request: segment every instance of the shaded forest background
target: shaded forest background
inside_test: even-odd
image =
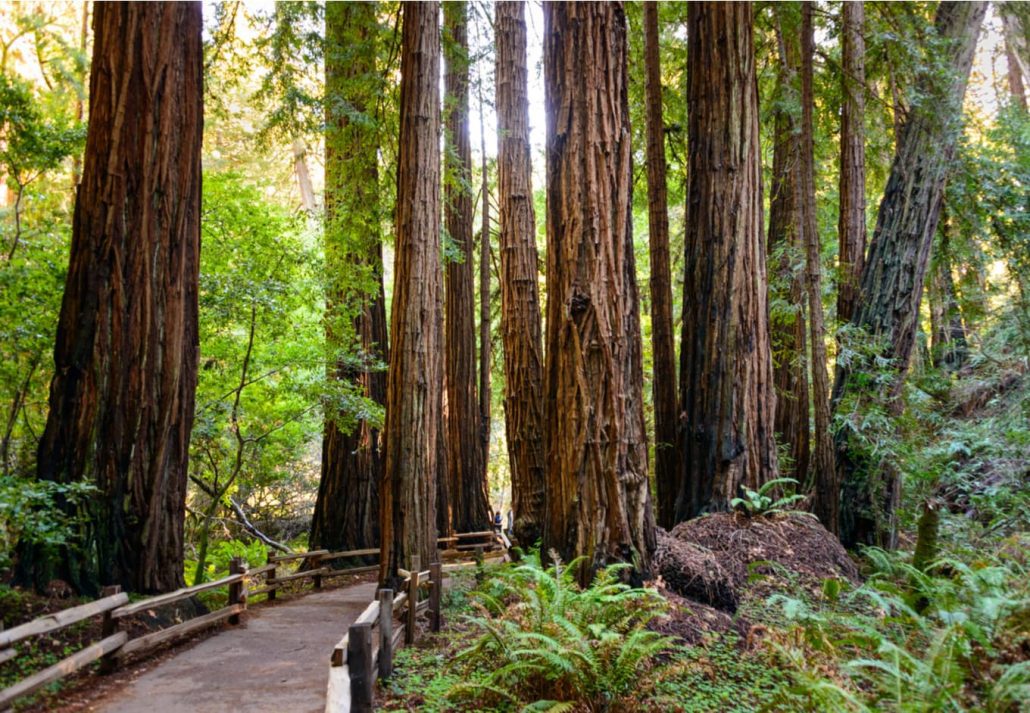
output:
[[[304,547],[327,451],[354,452],[355,438],[373,438],[384,425],[383,396],[373,398],[367,381],[386,369],[362,344],[362,315],[378,283],[385,287],[382,315],[391,314],[399,122],[400,5],[380,2],[364,18],[336,17],[341,34],[327,44],[336,14],[354,11],[316,3],[204,5],[203,201],[199,296],[200,345],[195,421],[190,439],[184,578],[192,583],[224,571],[230,556],[269,547]],[[904,410],[883,400],[838,404],[830,424],[824,406],[829,383],[810,385],[811,363],[861,364],[869,386],[890,378],[874,347],[852,339],[847,323],[848,262],[839,239],[848,204],[858,207],[870,234],[905,122],[935,97],[920,95],[921,77],[946,74],[946,53],[934,50],[933,3],[867,4],[864,23],[863,129],[865,188],[860,195],[843,195],[840,109],[849,90],[843,53],[846,15],[838,5],[754,7],[763,225],[768,234],[769,315],[781,413],[796,408],[795,432],[782,432],[777,443],[780,470],[810,491],[808,460],[846,425],[862,451],[889,460],[905,484],[899,515],[910,530],[926,497],[956,476],[955,458],[980,446],[950,435],[937,403],[974,372],[994,369],[997,377],[1025,370],[1030,331],[1025,292],[1028,270],[1025,38],[1008,5],[992,5],[979,41],[963,112],[964,130],[948,165],[948,182],[917,323],[910,376],[904,381]],[[5,5],[0,12],[0,450],[4,545],[0,564],[9,567],[18,543],[59,547],[75,526],[55,503],[90,498],[89,484],[57,484],[35,479],[36,459],[46,420],[54,336],[67,271],[74,189],[80,173],[88,111],[91,6],[24,2]],[[445,82],[468,82],[468,144],[445,139],[441,261],[447,273],[446,299],[475,306],[467,324],[448,319],[447,346],[460,343],[467,388],[447,383],[447,406],[467,417],[448,421],[473,435],[452,435],[440,458],[488,471],[488,490],[451,499],[474,504],[458,521],[469,529],[489,511],[513,508],[505,421],[493,6],[470,3],[466,53],[444,17]],[[686,4],[660,3],[652,19],[660,70],[663,144],[647,143],[646,15],[642,5],[628,4],[628,117],[632,165],[632,256],[638,285],[644,388],[641,394],[650,462],[660,472],[662,396],[677,386],[655,360],[653,252],[648,238],[657,229],[646,198],[658,151],[667,162],[668,271],[674,354],[681,351],[688,160]],[[808,125],[812,144],[814,204],[809,212],[817,241],[776,240],[780,168],[793,159],[777,151]],[[538,6],[528,6],[530,110],[539,310],[548,302]],[[1026,517],[1020,480],[994,482],[991,525]],[[803,22],[811,22],[815,39],[808,87],[788,59]],[[981,444],[1020,458],[1027,446],[1016,425],[1000,426]],[[365,172],[334,176],[324,162],[374,144]],[[334,95],[363,96],[363,105],[343,106],[347,130],[326,138]],[[667,526],[679,518],[663,511],[676,497],[664,497],[657,472],[657,516]],[[454,445],[479,435],[489,445],[476,457]],[[814,294],[805,278],[815,266],[823,274]],[[350,533],[349,542],[370,544],[376,532]],[[336,245],[334,214],[349,224]],[[339,77],[322,68],[365,66]],[[369,247],[384,253],[381,275]]]

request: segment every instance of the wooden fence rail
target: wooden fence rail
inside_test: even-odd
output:
[[[502,534],[487,531],[479,533],[464,533],[448,538],[441,538],[441,543],[465,539],[487,539],[487,543],[470,546],[476,556],[471,561],[463,548],[438,552],[441,558],[447,552],[463,557],[465,561],[445,565],[439,561],[433,562],[427,570],[422,570],[419,556],[412,557],[410,569],[398,568],[398,575],[403,577],[399,592],[385,588],[378,590],[377,596],[353,622],[331,653],[325,713],[369,713],[373,710],[374,684],[377,678],[386,678],[393,674],[393,654],[401,644],[412,645],[417,637],[417,616],[427,611],[430,631],[439,632],[443,625],[442,600],[443,579],[450,572],[478,565],[488,559],[506,559],[509,544]],[[486,555],[484,547],[497,545],[499,552]],[[421,598],[422,592],[427,592],[426,598]]]
[[[0,711],[6,710],[13,702],[100,660],[100,672],[112,672],[129,655],[145,652],[225,620],[236,625],[247,608],[247,599],[264,593],[271,602],[284,582],[311,580],[314,589],[320,588],[324,578],[378,571],[379,565],[335,569],[324,564],[339,559],[379,555],[379,548],[335,552],[320,550],[282,555],[269,552],[268,564],[249,571],[241,558],[233,558],[227,577],[133,602],[117,587],[105,588],[100,599],[39,618],[0,633],[0,665],[19,656],[16,645],[32,637],[48,634],[97,616],[103,616],[101,639],[56,663],[0,691]],[[391,590],[380,590],[378,600],[373,601],[333,652],[331,667],[347,669],[351,649],[355,650],[353,662],[362,661],[367,668],[349,671],[347,689],[349,699],[351,679],[357,680],[362,691],[370,689],[377,676],[388,677],[392,671],[392,654],[402,637],[413,642],[416,615],[427,608],[431,611],[431,628],[439,630],[440,589],[446,573],[472,563],[435,565],[422,572],[416,559],[412,564],[413,576],[405,572],[405,590],[394,595]],[[131,639],[120,627],[126,619],[152,609],[173,604],[220,587],[227,587],[228,599],[225,606],[164,629]],[[463,540],[484,540],[479,549],[497,544],[503,551],[507,544],[490,531],[440,538],[441,546]],[[439,551],[441,559],[467,558],[467,552],[448,549]],[[300,561],[298,572],[278,575],[281,564]],[[419,603],[419,591],[429,589],[428,600]],[[394,625],[393,619],[405,612],[407,622]],[[260,582],[264,575],[263,586],[251,588],[248,584]],[[373,629],[380,635],[372,640]]]

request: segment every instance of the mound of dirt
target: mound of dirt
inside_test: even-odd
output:
[[[860,580],[857,568],[837,539],[814,518],[799,514],[749,518],[737,513],[716,513],[681,523],[669,533],[659,529],[658,546],[654,560],[657,571],[666,587],[689,599],[729,612],[734,612],[744,598],[761,598],[775,592],[797,592],[799,587],[813,593],[820,590],[825,579],[840,578],[856,583]]]

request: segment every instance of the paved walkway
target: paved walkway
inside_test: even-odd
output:
[[[178,654],[145,673],[124,688],[94,704],[93,710],[105,713],[223,713],[234,711],[253,713],[320,713],[324,711],[331,651],[352,622],[375,596],[375,584],[367,583],[308,595],[249,611],[242,626],[225,630]]]

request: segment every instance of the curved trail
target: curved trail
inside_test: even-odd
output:
[[[242,625],[224,630],[148,670],[126,686],[94,704],[91,709],[103,713],[222,713],[244,709],[249,713],[320,713],[324,710],[330,653],[349,626],[375,596],[375,583],[363,583],[315,593],[249,611]]]

